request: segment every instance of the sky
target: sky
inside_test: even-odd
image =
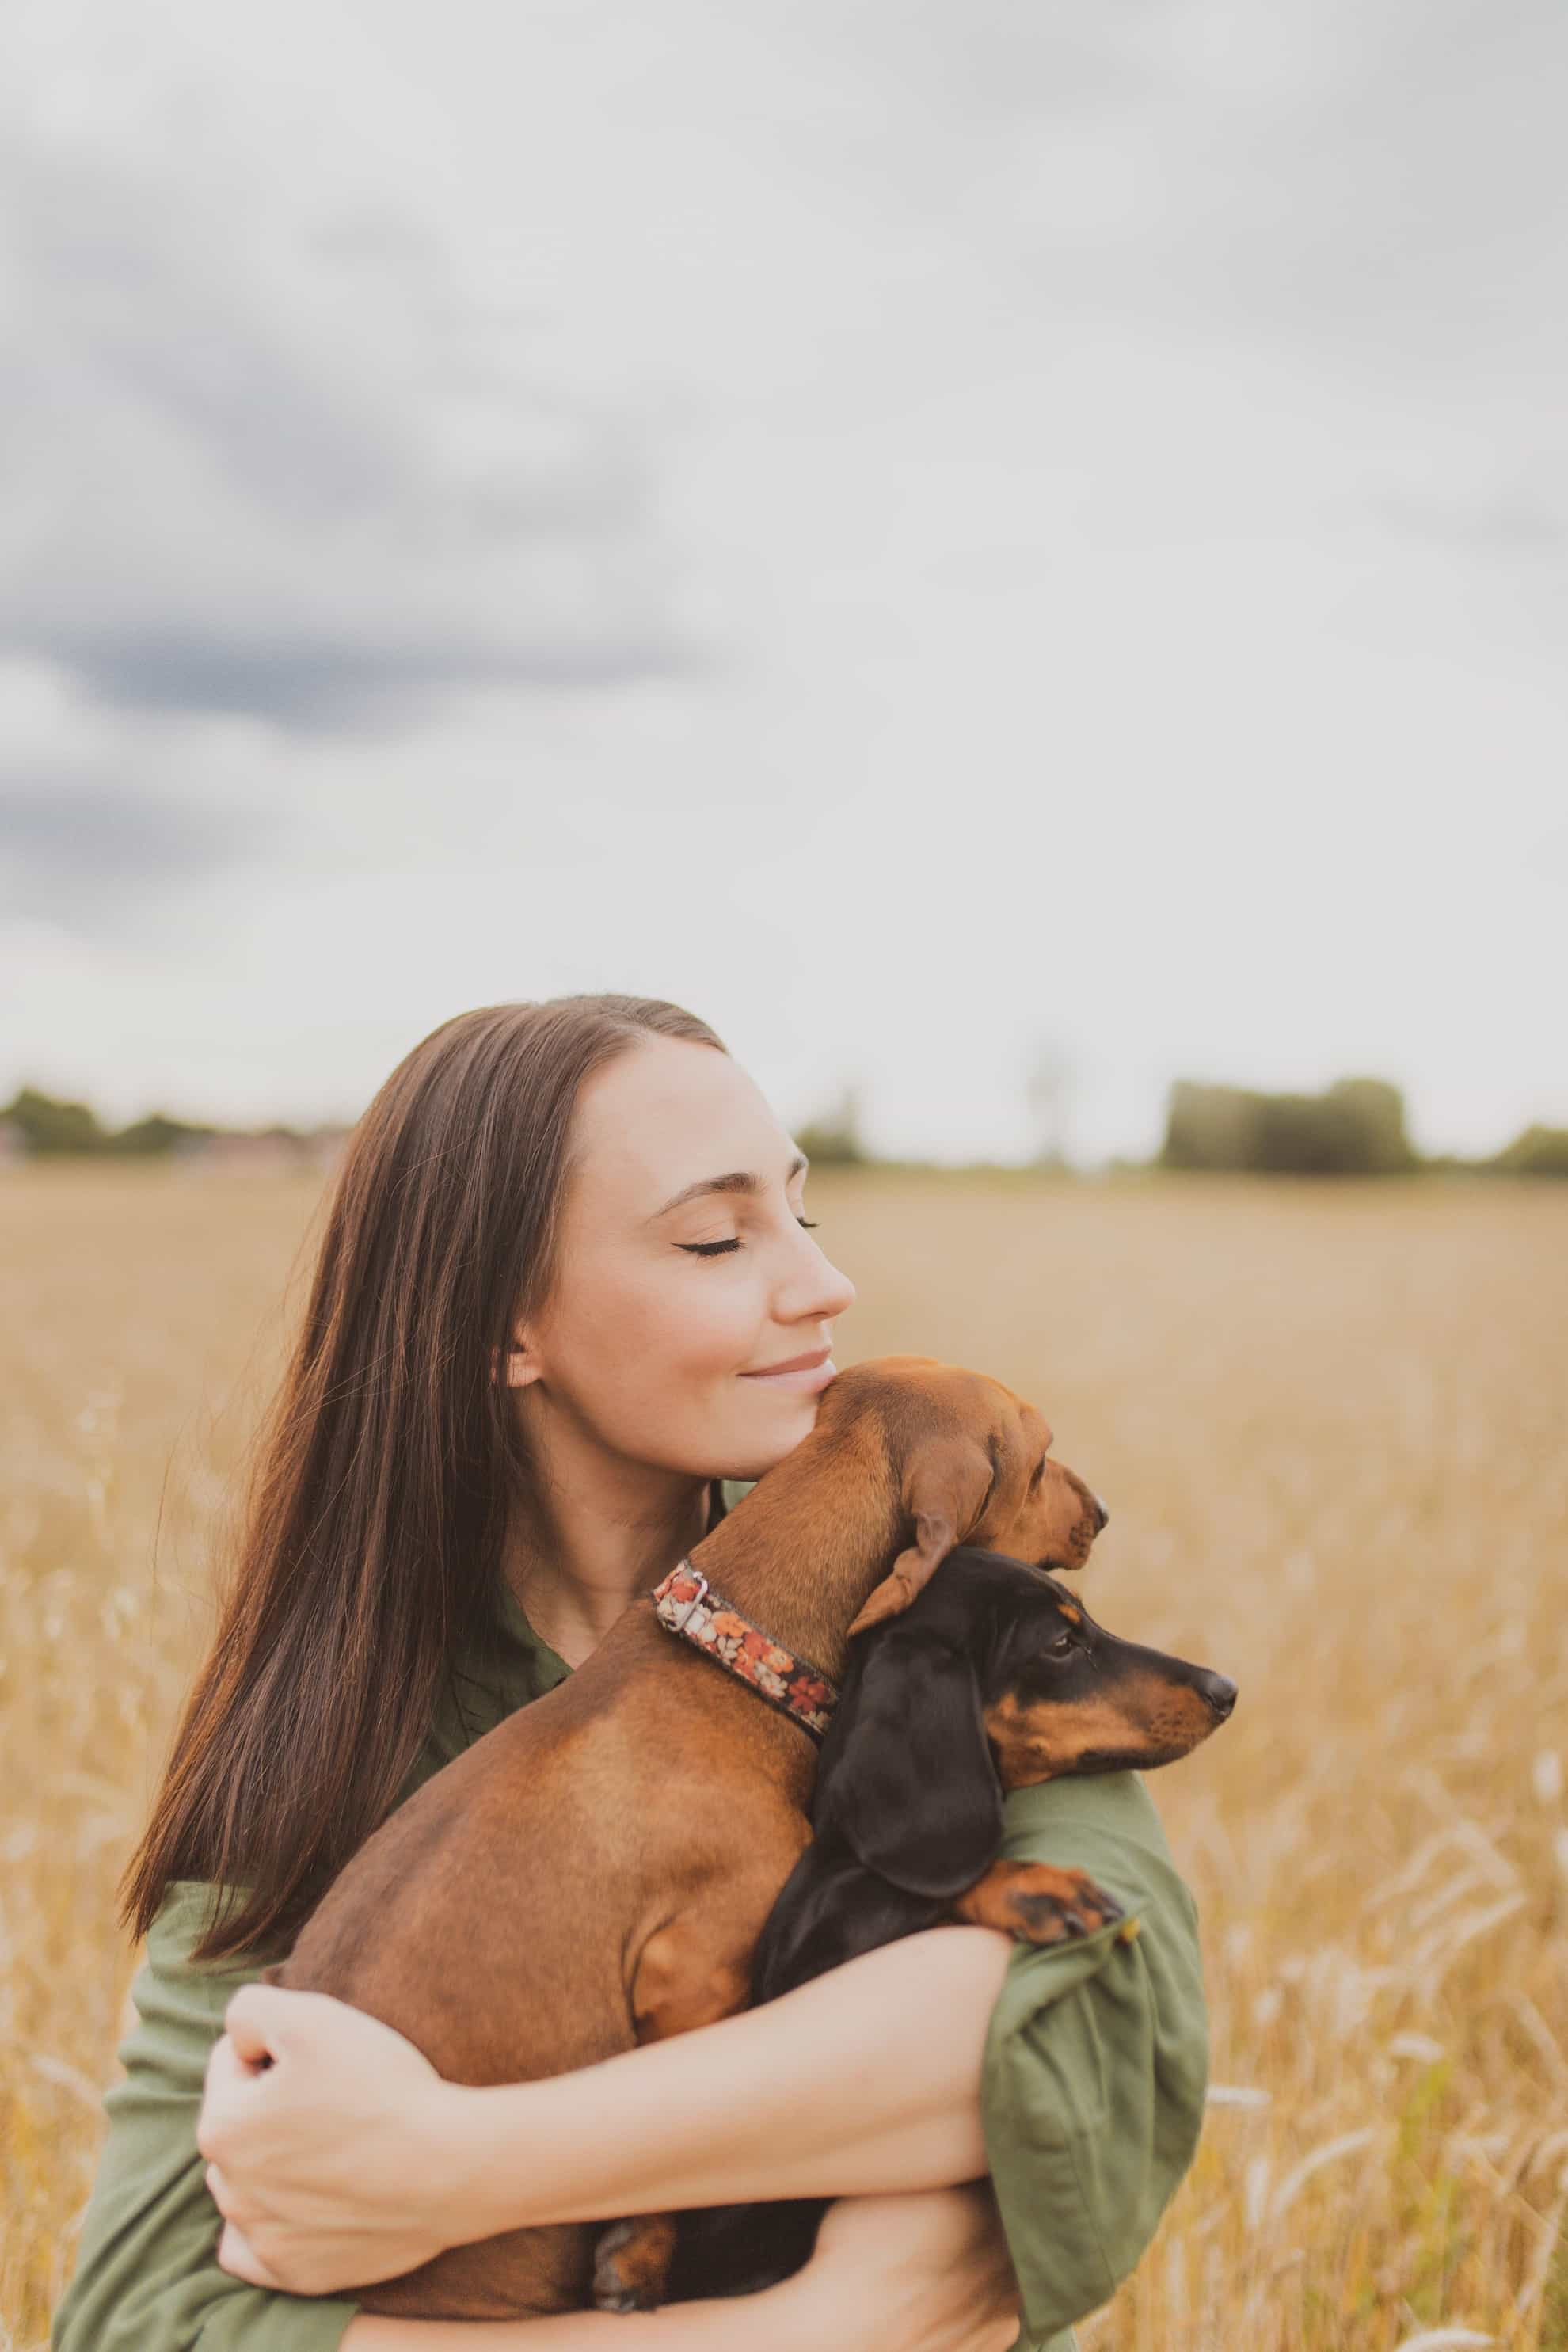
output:
[[[1083,1163],[1156,1150],[1173,1078],[1312,1090],[1345,1074],[1394,1079],[1424,1150],[1489,1152],[1532,1120],[1568,1126],[1568,18],[1538,0],[10,0],[0,51],[0,1082],[89,1097],[110,1117],[351,1119],[416,1040],[465,1006],[600,988],[675,999],[710,1022],[794,1126],[854,1088],[876,1148],[953,1160],[1032,1151],[1031,1068],[1057,1065],[1061,1139]]]

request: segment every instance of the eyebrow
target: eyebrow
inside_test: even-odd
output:
[[[646,1221],[652,1223],[690,1200],[710,1192],[738,1192],[754,1195],[765,1190],[766,1179],[752,1171],[731,1171],[724,1174],[694,1181],[668,1201]],[[805,1155],[796,1154],[787,1169],[784,1181],[788,1181],[810,1165]]]

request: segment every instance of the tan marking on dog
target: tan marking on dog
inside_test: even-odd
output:
[[[1195,1690],[1145,1676],[1121,1685],[1118,1702],[1101,1695],[1080,1702],[1037,1700],[1026,1706],[1009,1692],[984,1713],[985,1731],[997,1751],[999,1774],[1005,1791],[1071,1771],[1087,1752],[1101,1749],[1184,1753],[1210,1733],[1217,1719]]]

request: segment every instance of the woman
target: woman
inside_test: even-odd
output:
[[[1137,1774],[1054,1783],[1007,1799],[1008,1851],[1087,1868],[1144,1920],[1137,1941],[1029,1953],[983,1927],[944,1927],[868,1954],[765,2008],[553,2081],[477,2092],[441,2083],[406,2041],[341,2003],[251,1984],[391,1807],[510,1710],[550,1688],[814,1423],[832,1324],[856,1294],[808,1235],[802,1161],[760,1095],[706,1024],[666,1002],[602,994],[480,1009],[447,1023],[406,1056],[362,1119],[333,1194],[303,1330],[266,1432],[237,1576],[125,1890],[127,1922],[149,1941],[76,2274],[55,2316],[54,2352],[719,2352],[743,2325],[752,2352],[816,2339],[885,2352],[990,2352],[1011,2341],[1021,2299],[1028,2344],[1070,2347],[1066,2323],[1102,2300],[1138,2258],[1196,2145],[1207,2059],[1194,1913]],[[348,2287],[407,2269],[445,2245],[527,2223],[799,2193],[838,2198],[799,2276],[745,2301],[484,2325],[393,2320],[358,2310]]]

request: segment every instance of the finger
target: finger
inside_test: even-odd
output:
[[[300,1996],[283,1990],[253,1984],[240,1988],[231,1999],[225,2012],[225,2032],[233,2043],[237,2055],[253,2071],[278,2056],[289,2039],[292,2007]]]
[[[215,2082],[233,2062],[233,2048],[226,2036],[220,2032],[209,2052],[204,2073],[204,2091],[208,2094],[212,2091]]]
[[[205,2065],[203,2099],[195,2134],[198,2149],[205,2158],[219,2158],[225,2153],[223,2143],[226,2126],[240,2110],[238,2095],[258,2079],[257,2071],[241,2061],[227,2035],[221,2035],[212,2047]]]
[[[280,2281],[255,2253],[242,2231],[233,2223],[226,2223],[220,2239],[217,2256],[220,2268],[255,2285],[276,2289],[280,2287]]]
[[[209,2164],[205,2168],[206,2186],[219,2211],[227,2222],[245,2234],[254,2231],[265,2217],[266,2208],[254,2198],[246,2196],[218,2164]]]
[[[226,2033],[221,2033],[211,2046],[205,2071],[204,2095],[208,2102],[238,2085],[255,2079],[255,2068],[242,2058],[234,2042]]]

